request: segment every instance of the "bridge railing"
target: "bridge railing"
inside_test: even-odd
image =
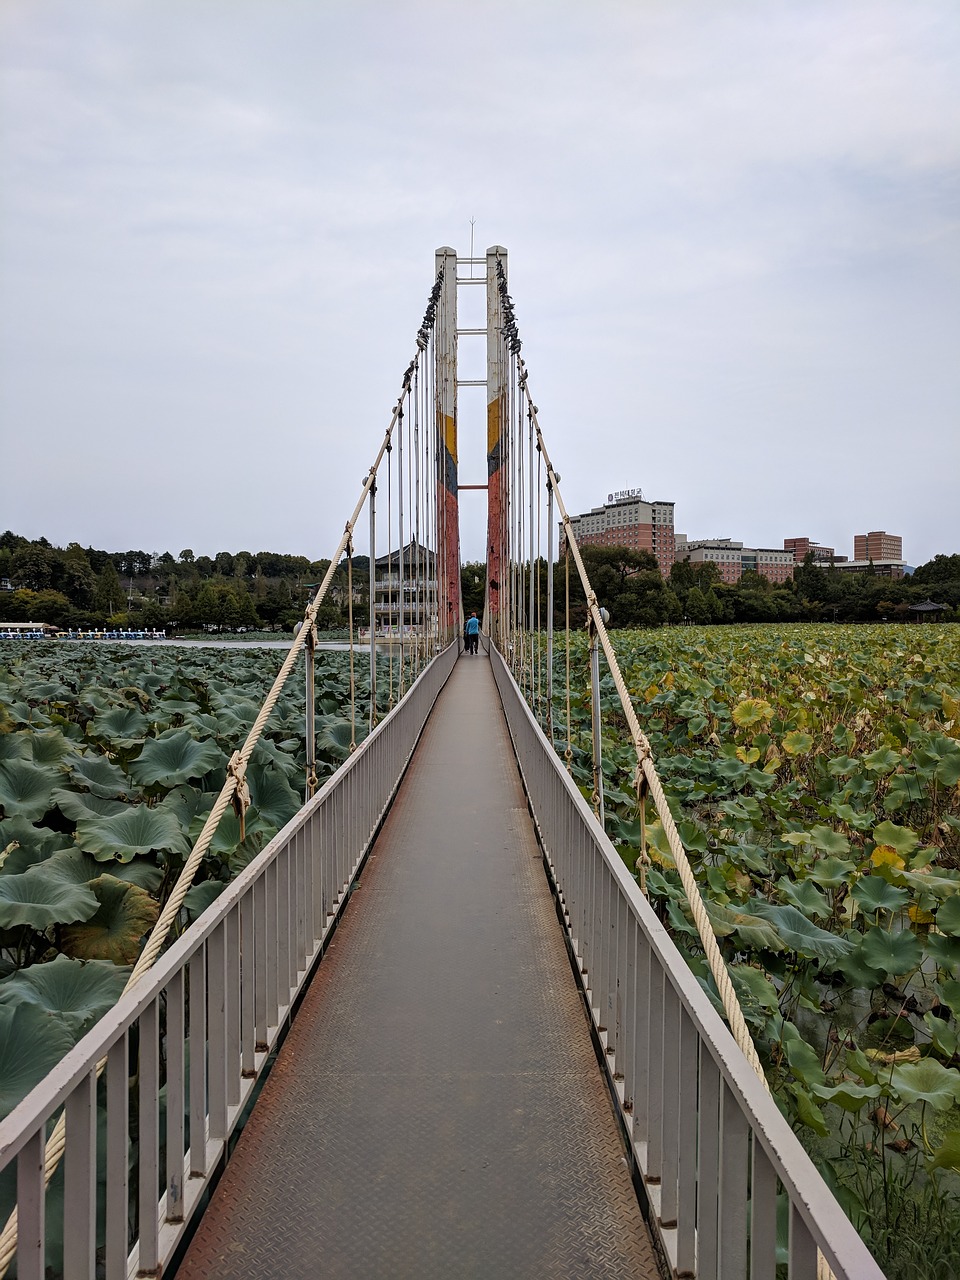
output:
[[[160,1275],[172,1256],[206,1187],[226,1156],[230,1139],[348,896],[352,882],[394,794],[429,713],[457,658],[457,644],[452,644],[427,667],[389,717],[381,721],[352,756],[155,965],[0,1124],[0,1185],[7,1169],[16,1164],[18,1232],[17,1280],[44,1280],[47,1212],[57,1201],[45,1189],[44,1148],[47,1128],[65,1108],[67,1121],[62,1214],[70,1229],[63,1270],[66,1280],[126,1280],[130,1274]],[[107,1067],[98,1087],[97,1066],[104,1059]]]
[[[497,648],[490,646],[491,660],[533,814],[607,1066],[621,1118],[659,1237],[674,1275],[708,1280],[774,1280],[778,1273],[777,1208],[785,1208],[788,1228],[786,1260],[790,1280],[815,1280],[826,1259],[838,1280],[883,1280],[883,1274],[695,978],[538,725]]]

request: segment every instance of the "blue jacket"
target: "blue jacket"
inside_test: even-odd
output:
[[[472,617],[467,620],[465,628],[465,633],[470,636],[478,634],[480,629],[479,621],[476,617]]]

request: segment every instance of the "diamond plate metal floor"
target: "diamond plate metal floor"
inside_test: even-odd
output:
[[[483,657],[461,657],[438,703],[360,882],[178,1273],[178,1280],[333,1277],[488,1280],[492,1277],[657,1277],[660,1272],[640,1213],[557,921],[489,664]]]

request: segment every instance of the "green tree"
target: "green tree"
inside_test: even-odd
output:
[[[123,603],[125,596],[116,568],[112,562],[108,561],[104,566],[97,578],[94,591],[93,602],[94,609],[104,617],[117,611]]]

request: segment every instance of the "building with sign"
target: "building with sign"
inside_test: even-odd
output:
[[[664,577],[668,576],[675,557],[674,545],[674,501],[645,501],[641,489],[628,489],[610,493],[605,504],[586,513],[570,518],[571,527],[579,545],[593,544],[628,548],[635,551],[647,550],[653,554]]]

